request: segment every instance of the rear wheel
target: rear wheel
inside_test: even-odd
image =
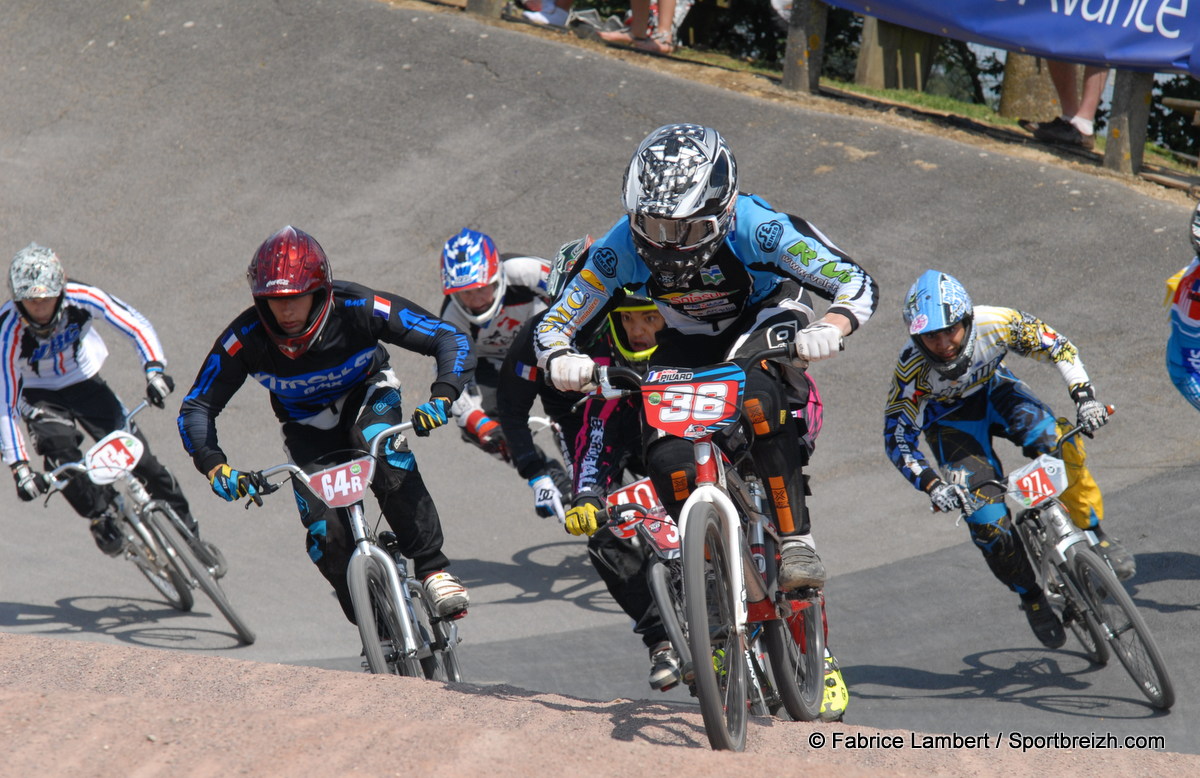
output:
[[[144,538],[123,516],[117,524],[126,536],[126,553],[138,569],[173,608],[185,612],[190,611],[194,604],[194,597],[191,589],[172,563],[165,548],[156,540],[154,534],[144,527],[148,536]]]
[[[435,615],[422,586],[417,582],[409,580],[409,593],[414,615],[418,625],[418,634],[424,644],[418,652],[420,664],[424,677],[428,680],[462,682],[462,677],[456,653],[458,639],[457,630],[452,621],[448,621]]]
[[[786,619],[776,619],[764,623],[767,652],[770,658],[778,692],[790,717],[797,721],[814,721],[819,717],[824,691],[824,632],[819,593],[812,591],[809,596],[799,601],[785,600],[788,605],[795,601],[801,608]]]
[[[731,550],[727,547],[716,508],[706,503],[696,503],[687,519],[684,541],[684,589],[690,647],[693,659],[697,694],[710,744],[715,750],[744,750],[747,724],[747,671],[744,635],[737,629],[731,571]]]
[[[1110,647],[1143,693],[1155,708],[1169,709],[1175,701],[1175,694],[1160,651],[1144,620],[1121,583],[1117,579],[1110,566],[1091,549],[1077,547],[1072,562],[1076,578],[1083,595],[1094,610],[1099,623],[1106,632]]]
[[[180,535],[170,516],[160,510],[151,510],[146,514],[146,519],[152,527],[165,546],[169,546],[175,560],[182,566],[188,577],[198,585],[213,602],[232,627],[240,640],[247,645],[254,644],[256,635],[232,607],[226,594],[213,576],[209,565],[198,559],[192,547],[188,545]]]
[[[687,622],[682,587],[682,571],[677,559],[666,562],[655,558],[650,563],[647,570],[647,577],[650,589],[669,639],[679,658],[682,681],[690,687],[694,686],[695,680],[694,666],[688,639]]]

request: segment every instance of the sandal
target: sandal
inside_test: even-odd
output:
[[[662,55],[668,55],[674,52],[674,46],[670,37],[665,33],[656,33],[647,37],[634,37],[632,45],[636,49],[648,53]]]
[[[631,47],[634,43],[634,38],[628,30],[617,30],[613,31],[607,30],[601,30],[596,33],[602,42],[610,45]]]

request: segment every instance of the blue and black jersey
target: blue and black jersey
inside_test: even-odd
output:
[[[217,442],[215,419],[249,377],[270,391],[271,406],[280,423],[295,422],[324,426],[322,420],[342,399],[388,367],[388,354],[383,342],[436,358],[437,373],[429,394],[455,400],[474,373],[475,358],[468,339],[462,332],[405,298],[342,280],[333,284],[334,303],[325,326],[311,347],[295,360],[284,355],[269,338],[253,306],[239,315],[214,343],[182,405],[178,423],[184,446],[202,474],[227,461]]]

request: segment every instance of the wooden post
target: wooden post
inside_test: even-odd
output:
[[[466,0],[466,4],[465,8],[466,12],[491,18],[499,19],[506,4],[506,0]]]
[[[1112,104],[1103,163],[1106,168],[1125,174],[1132,175],[1138,173],[1142,167],[1153,81],[1153,73],[1147,73],[1117,70],[1113,91]]]
[[[942,41],[938,36],[893,24],[870,16],[864,16],[862,34],[856,69],[855,84],[883,89],[901,89],[924,91],[932,65],[933,59]]]
[[[819,0],[794,0],[789,22],[784,64],[781,83],[785,89],[801,91],[816,95],[819,91],[819,78],[822,71],[826,34],[828,6]]]
[[[1004,67],[998,114],[1010,118],[1023,118],[1036,121],[1049,121],[1061,114],[1061,107],[1044,58],[1008,51]],[[1082,76],[1082,66],[1076,68],[1078,81]]]

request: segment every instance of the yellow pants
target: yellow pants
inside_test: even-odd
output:
[[[1059,497],[1067,509],[1074,524],[1081,529],[1086,529],[1103,520],[1103,498],[1099,487],[1086,465],[1086,455],[1084,447],[1084,437],[1082,432],[1063,445],[1062,454],[1068,477],[1068,487]],[[1057,431],[1060,436],[1075,426],[1065,418],[1058,418],[1057,423]]]

